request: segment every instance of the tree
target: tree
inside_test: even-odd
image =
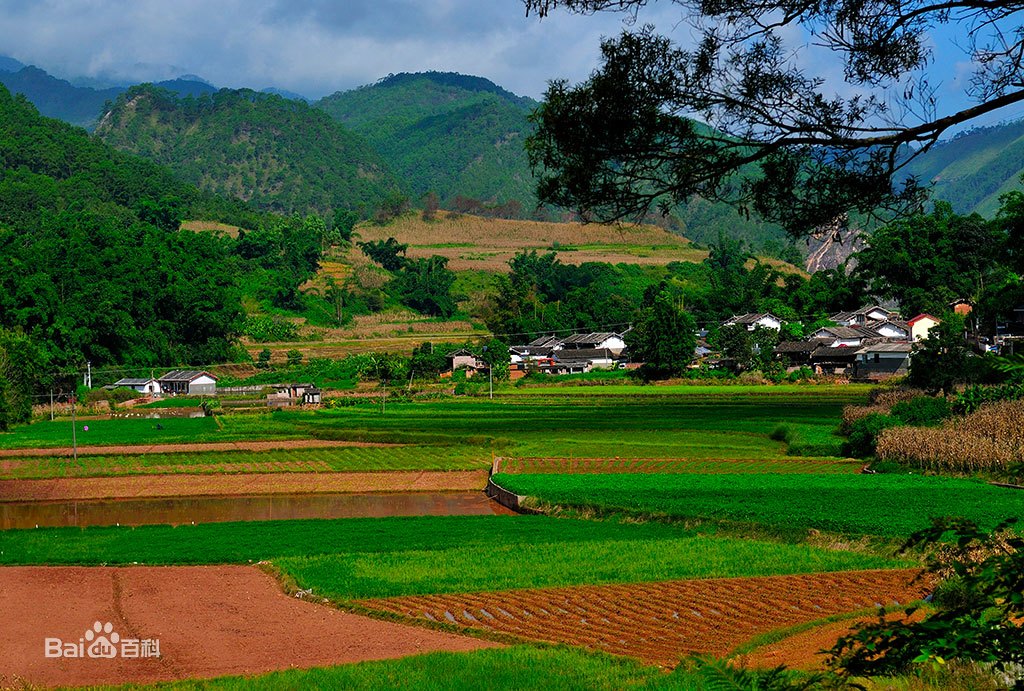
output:
[[[642,376],[649,379],[661,379],[681,375],[693,358],[696,341],[696,324],[692,316],[678,308],[669,291],[664,289],[654,296],[642,310],[633,330],[627,333],[626,337],[632,360],[644,363],[641,372]]]
[[[839,640],[831,652],[830,662],[846,675],[857,677],[902,674],[914,665],[927,663],[940,664],[955,660],[985,663],[1015,682],[1015,689],[1024,684],[1024,642],[1019,623],[1024,614],[1024,539],[1012,532],[1016,519],[1010,519],[990,530],[985,530],[967,519],[933,519],[932,526],[911,536],[903,549],[926,545],[936,546],[928,571],[945,581],[936,592],[936,611],[920,621],[887,619],[882,609],[877,623],[862,626],[853,633]],[[912,614],[917,608],[909,608],[907,614]]]
[[[256,367],[262,369],[266,369],[270,367],[270,361],[272,354],[269,348],[263,348],[258,355]]]
[[[533,119],[538,128],[528,141],[528,157],[539,177],[538,194],[540,201],[575,208],[588,219],[642,218],[656,205],[664,210],[695,197],[728,202],[778,222],[795,234],[806,233],[853,209],[870,214],[883,205],[903,210],[916,208],[924,196],[915,179],[894,183],[895,174],[914,156],[930,148],[947,129],[1024,100],[1024,33],[1017,27],[1024,3],[969,0],[930,3],[913,0],[842,0],[838,2],[723,0],[716,2],[671,1],[681,7],[682,25],[696,46],[685,50],[647,26],[602,41],[602,65],[588,80],[577,86],[554,80]],[[957,41],[977,67],[966,88],[974,103],[960,110],[939,112],[935,88],[923,74],[933,56],[931,29],[947,23],[962,29]],[[650,0],[523,0],[528,13],[544,17],[557,8],[583,14],[605,11],[627,11],[635,21]],[[843,61],[844,85],[825,78],[835,59]]]
[[[380,240],[363,242],[358,244],[365,255],[388,271],[395,272],[399,271],[408,260],[404,257],[409,245],[400,243],[393,237],[388,237],[385,241]]]
[[[437,212],[440,206],[440,201],[436,192],[431,191],[422,196],[422,202],[423,206],[421,216],[423,220],[429,222],[436,219]]]
[[[389,286],[394,295],[404,304],[422,313],[432,316],[449,317],[456,311],[456,304],[450,292],[456,278],[454,272],[447,268],[447,258],[435,255],[428,258],[418,258],[405,261],[401,270]]]
[[[961,316],[949,313],[944,315],[943,321],[932,328],[911,359],[908,381],[911,385],[925,389],[933,393],[941,391],[945,394],[953,393],[956,384],[965,382],[969,375],[968,360],[972,355],[964,339],[964,322]]]
[[[883,297],[897,300],[908,315],[942,311],[949,302],[957,298],[977,299],[988,277],[996,270],[1004,241],[1000,231],[976,213],[966,217],[955,214],[947,203],[938,201],[932,214],[917,214],[881,227],[866,239],[867,247],[856,255],[858,261],[857,274],[866,280],[872,292]]]

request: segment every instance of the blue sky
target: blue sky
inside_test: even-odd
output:
[[[549,79],[583,80],[597,65],[600,37],[617,35],[623,27],[623,15],[607,13],[586,17],[557,12],[543,21],[527,16],[518,0],[214,0],[0,0],[0,52],[63,77],[87,76],[127,82],[165,79],[187,73],[198,74],[218,86],[262,88],[272,86],[316,97],[370,83],[392,72],[442,70],[484,76],[515,93],[540,98]],[[963,38],[955,27],[946,27],[935,33],[937,51],[928,75],[939,87],[940,110],[947,111],[969,105],[962,91],[970,63],[955,43]],[[639,17],[684,43],[690,38],[687,27],[680,25],[680,9],[668,2],[654,2]],[[843,95],[851,92],[843,81],[841,66],[830,56],[820,54],[806,58],[826,78],[826,88]],[[1024,106],[988,117],[987,122],[1024,115]]]

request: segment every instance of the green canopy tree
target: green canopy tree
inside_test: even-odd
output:
[[[662,289],[641,310],[633,330],[626,334],[626,340],[633,360],[643,362],[641,373],[647,379],[662,379],[681,375],[692,360],[696,343],[696,324],[693,317],[679,308],[668,290]]]

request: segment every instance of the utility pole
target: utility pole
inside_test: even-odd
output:
[[[54,403],[53,390],[51,387],[50,392],[50,397],[51,417],[51,421],[55,420],[54,407]]]
[[[76,399],[75,395],[72,395],[71,399],[72,409],[72,426],[73,448],[74,461],[77,463],[77,438],[76,405],[75,407]]]
[[[92,388],[91,367],[91,361],[87,361],[87,370],[84,378],[83,383],[86,387],[90,389]]]

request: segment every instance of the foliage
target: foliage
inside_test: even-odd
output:
[[[878,623],[862,626],[854,633],[841,639],[831,651],[833,663],[845,674],[856,676],[890,675],[902,672],[914,665],[943,665],[956,660],[984,663],[1020,686],[1024,681],[1024,639],[1020,631],[1020,621],[1024,614],[1024,540],[1009,530],[1018,521],[1016,517],[991,528],[980,527],[975,521],[964,519],[935,519],[929,528],[913,533],[904,545],[904,549],[954,541],[954,546],[939,551],[929,564],[931,574],[954,579],[962,596],[937,599],[938,609],[920,621],[887,620],[881,612]]]
[[[866,238],[867,247],[857,254],[857,272],[867,279],[873,293],[899,302],[908,317],[924,312],[939,314],[945,312],[947,303],[958,298],[975,298],[992,278],[1003,255],[1004,233],[977,214],[965,217],[956,215],[947,203],[938,201],[932,214],[919,214],[897,221],[878,229]]]
[[[258,343],[296,340],[298,337],[297,326],[293,322],[262,315],[246,317],[242,330],[243,334]]]
[[[0,431],[5,431],[15,424],[26,422],[31,418],[33,395],[37,387],[48,380],[48,362],[45,352],[35,343],[23,335],[0,329]]]
[[[972,356],[963,337],[964,330],[963,319],[953,314],[946,314],[940,324],[933,327],[915,351],[911,360],[908,383],[934,393],[940,391],[946,394],[951,394],[957,384],[966,381],[970,375],[969,360]]]
[[[389,291],[403,304],[427,315],[448,318],[456,311],[456,304],[451,294],[451,289],[455,281],[455,273],[447,268],[447,258],[435,255],[427,258],[406,259],[392,282],[388,286]]]
[[[245,89],[220,91],[182,99],[171,92],[148,85],[132,87],[118,97],[95,130],[98,136],[116,148],[165,164],[184,179],[213,192],[247,201],[262,209],[287,214],[323,213],[336,209],[364,209],[363,217],[398,186],[378,155],[360,139],[305,102]]]
[[[407,261],[405,255],[409,245],[400,243],[393,237],[390,237],[385,240],[380,240],[360,242],[359,245],[365,255],[388,271],[395,272],[399,271]]]
[[[625,336],[633,361],[644,363],[640,375],[646,379],[659,379],[679,376],[687,367],[693,359],[696,342],[696,326],[693,317],[680,309],[666,289],[653,294],[651,301],[640,311],[635,327]]]
[[[844,448],[845,452],[852,456],[863,458],[874,456],[876,452],[877,439],[883,430],[905,424],[903,421],[894,416],[878,413],[872,413],[853,422],[848,437],[848,441]]]
[[[1023,99],[1018,83],[1022,37],[1006,35],[1000,25],[1016,21],[1019,5],[982,6],[971,1],[922,6],[900,2],[880,8],[862,0],[836,4],[728,2],[692,6],[680,0],[687,50],[647,25],[602,42],[602,66],[583,83],[572,88],[564,81],[553,81],[535,118],[538,129],[528,142],[531,161],[539,175],[538,197],[543,201],[570,206],[605,220],[646,214],[655,204],[665,208],[697,196],[730,202],[782,223],[794,234],[808,233],[853,209],[869,214],[882,206],[913,209],[924,196],[915,179],[892,180],[911,154],[928,150],[948,128]],[[933,86],[920,71],[932,60],[931,28],[951,21],[963,27],[961,48],[981,65],[969,81],[969,91],[980,103],[956,113],[934,111]],[[615,10],[641,14],[646,0],[524,0],[527,10],[543,17],[558,7],[582,14]],[[841,57],[848,96],[837,96],[826,69],[817,58],[822,54]],[[793,47],[793,32],[810,31],[815,39]],[[893,87],[910,86],[893,104]],[[688,120],[696,114],[705,125]]]
[[[1014,380],[998,386],[991,386],[973,385],[965,388],[957,394],[953,400],[952,409],[955,413],[963,415],[972,413],[979,409],[983,404],[1000,401],[1012,401],[1024,398],[1024,378],[1018,376]]]
[[[917,396],[909,400],[896,403],[891,410],[891,415],[905,425],[916,426],[935,426],[953,414],[953,408],[945,397]]]

